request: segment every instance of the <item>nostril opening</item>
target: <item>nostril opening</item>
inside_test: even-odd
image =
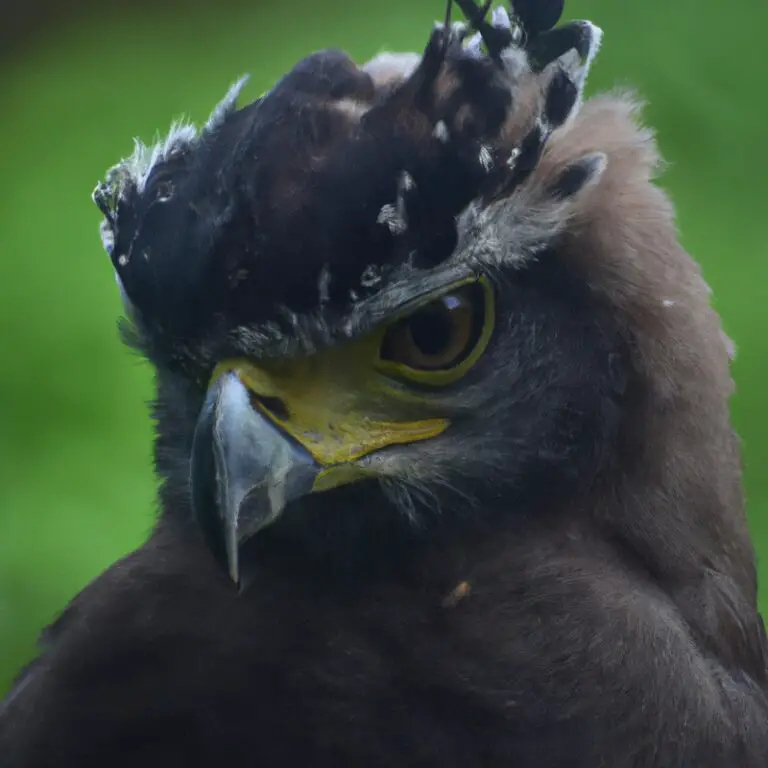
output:
[[[251,403],[256,407],[260,407],[268,411],[277,418],[283,420],[288,420],[289,416],[289,412],[283,400],[277,397],[260,395],[257,393],[250,392]]]

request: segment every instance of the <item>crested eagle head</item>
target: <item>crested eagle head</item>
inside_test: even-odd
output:
[[[636,487],[663,485],[666,468],[677,493],[693,492],[708,458],[689,473],[675,457],[683,439],[709,445],[708,435],[728,424],[723,393],[730,390],[726,345],[697,268],[677,244],[670,205],[651,181],[658,159],[649,133],[636,124],[637,105],[622,94],[583,101],[584,83],[602,34],[588,21],[557,26],[563,2],[516,2],[511,13],[465,0],[457,3],[468,20],[436,23],[422,54],[382,54],[360,66],[339,50],[307,56],[259,99],[239,108],[236,101],[245,80],[236,82],[202,128],[178,123],[154,148],[138,144],[132,156],[113,167],[93,195],[104,216],[102,234],[125,304],[128,338],[157,368],[157,461],[166,516],[198,521],[214,554],[238,583],[263,543],[280,539],[309,554],[370,565],[447,529],[490,524],[501,517],[520,526],[561,514],[603,515],[603,524],[666,566],[676,560]],[[622,497],[638,507],[620,520],[608,507]],[[702,501],[733,493],[726,481],[721,488],[703,488]],[[712,409],[708,422],[698,421],[687,400]]]

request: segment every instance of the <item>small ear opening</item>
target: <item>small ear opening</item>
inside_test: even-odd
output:
[[[584,156],[569,165],[559,174],[557,178],[547,189],[547,196],[560,201],[574,197],[586,188],[598,182],[607,167],[607,156],[601,152],[595,152]]]

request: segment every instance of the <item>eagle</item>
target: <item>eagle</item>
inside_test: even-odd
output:
[[[745,518],[739,448],[729,417],[731,348],[697,264],[679,244],[672,204],[655,180],[662,163],[638,97],[626,90],[585,98],[584,86],[603,33],[588,20],[561,24],[562,1],[516,0],[510,9],[455,0],[418,53],[383,53],[360,65],[339,49],[309,54],[252,104],[237,105],[244,78],[235,83],[202,127],[177,122],[155,146],[142,145],[111,169],[93,194],[102,216],[101,233],[124,303],[123,338],[155,368],[155,454],[160,512],[148,540],[85,587],[41,636],[41,649],[0,706],[0,762],[4,768],[276,768],[281,767],[756,768],[768,765],[768,649],[757,600],[755,557]]]

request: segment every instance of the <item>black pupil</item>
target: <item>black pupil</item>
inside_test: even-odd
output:
[[[451,345],[453,326],[450,310],[444,306],[440,306],[417,313],[410,318],[408,324],[410,334],[414,344],[424,356],[438,356]]]
[[[417,369],[427,371],[448,370],[457,365],[474,349],[482,334],[486,307],[484,288],[478,284],[472,284],[452,293],[446,294],[393,324],[384,335],[379,353],[381,360],[390,360]]]

